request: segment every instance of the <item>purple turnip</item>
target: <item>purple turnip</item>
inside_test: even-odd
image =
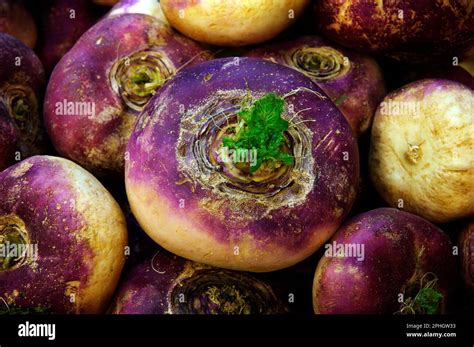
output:
[[[271,39],[295,22],[309,4],[310,0],[259,0],[245,1],[223,0],[161,0],[161,6],[166,17],[173,27],[185,35],[198,41],[209,44],[223,46],[241,46],[260,43]]]
[[[160,20],[165,23],[168,23],[166,18],[162,10],[159,0],[121,0],[112,8],[108,14],[110,16],[122,14],[127,13],[140,13],[150,15]]]
[[[41,19],[42,43],[39,52],[39,56],[48,75],[50,74],[56,64],[69,49],[74,45],[81,35],[95,23],[97,16],[89,0],[49,0],[41,2],[42,10]]]
[[[25,7],[23,0],[0,0],[0,32],[8,33],[21,41],[30,48],[34,48],[37,40],[37,31],[35,23],[32,17]]]
[[[464,284],[469,298],[474,304],[474,223],[472,220],[463,230],[458,240],[461,259],[461,267]]]
[[[309,256],[333,234],[351,207],[355,197],[358,179],[358,153],[356,141],[348,122],[326,95],[306,76],[290,68],[260,59],[246,58],[222,58],[185,69],[159,91],[142,112],[128,144],[126,160],[126,188],[131,208],[142,228],[157,242],[171,252],[195,261],[225,268],[260,272],[276,270],[290,266]]]
[[[316,0],[314,6],[316,15],[315,21],[324,35],[346,47],[368,52],[380,53],[401,60],[409,62],[418,62],[432,59],[441,55],[451,55],[460,53],[474,41],[474,13],[471,1],[459,0],[416,0],[400,1],[332,0]]]
[[[44,132],[39,108],[42,103],[45,84],[43,67],[40,61],[33,51],[16,38],[7,34],[0,33],[0,87],[0,102],[1,106],[0,115],[0,170],[4,169],[7,162],[17,161],[29,156],[41,153],[44,149]]]
[[[372,129],[369,159],[369,173],[376,188],[382,197],[393,207],[398,207],[435,222],[446,222],[474,215],[474,91],[460,83],[447,80],[427,79],[412,83],[387,95],[376,112]]]
[[[385,88],[381,71],[376,61],[367,56],[349,51],[316,36],[306,36],[293,40],[271,44],[250,51],[246,56],[261,58],[291,67],[305,74],[313,80],[331,99],[336,104],[346,117],[354,131],[358,136],[369,128],[376,109],[385,94]]]
[[[125,259],[124,251],[127,240],[127,235],[124,217],[117,203],[102,185],[89,173],[69,160],[46,156],[36,156],[27,159],[7,169],[0,173],[0,266],[0,297],[8,310],[41,308],[49,312],[60,313],[100,313],[104,311],[118,281]]]
[[[60,154],[77,162],[95,173],[119,172],[123,170],[125,147],[137,116],[153,94],[183,66],[201,62],[208,59],[207,52],[192,41],[176,33],[165,24],[150,16],[141,14],[123,14],[103,19],[90,29],[63,58],[56,67],[52,75],[48,86],[44,108],[45,123],[53,143]]]
[[[180,258],[163,250],[158,250],[154,256],[134,267],[125,277],[118,290],[110,311],[115,314],[273,314],[284,313],[288,311],[287,307],[277,297],[269,284],[247,273],[215,268]]]
[[[318,264],[313,285],[313,305],[316,313],[329,314],[365,314],[422,313],[427,314],[449,312],[453,292],[456,288],[457,275],[456,260],[450,240],[439,228],[419,217],[409,213],[389,208],[380,208],[356,216],[340,228],[326,248],[326,252]]]

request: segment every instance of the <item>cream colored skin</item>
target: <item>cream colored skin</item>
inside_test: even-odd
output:
[[[172,26],[185,35],[198,41],[219,46],[242,46],[264,42],[273,38],[296,21],[310,1],[304,0],[187,0],[185,6],[179,7],[176,0],[161,0],[161,5],[165,15]]]
[[[381,195],[390,205],[416,214],[434,222],[446,222],[469,216],[474,214],[474,91],[458,83],[439,80],[422,80],[414,83],[388,95],[378,109],[374,118],[369,161],[370,174],[374,184]],[[415,107],[413,112],[402,111],[390,114],[386,112],[398,105],[407,105],[399,102],[412,102]]]
[[[266,244],[259,249],[258,245],[249,233],[236,239],[223,242],[212,237],[213,231],[209,226],[200,225],[199,212],[186,209],[178,210],[169,205],[166,200],[157,198],[154,192],[145,184],[136,183],[132,180],[128,180],[126,185],[128,199],[133,213],[142,227],[153,240],[169,251],[182,257],[215,266],[230,269],[257,272],[267,272],[282,269],[298,263],[312,254],[331,236],[338,225],[336,224],[319,227],[317,232],[313,233],[312,239],[305,243],[305,247],[297,252],[286,249],[283,245],[275,243],[271,245]],[[238,255],[235,251],[238,246]]]

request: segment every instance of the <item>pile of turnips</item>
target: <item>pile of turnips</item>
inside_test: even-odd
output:
[[[218,314],[427,314],[473,312],[474,303],[474,8],[464,0],[405,1],[319,0],[242,1],[220,0],[48,0],[0,1],[0,274],[0,313]]]

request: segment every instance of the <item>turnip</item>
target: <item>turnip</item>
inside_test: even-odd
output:
[[[152,95],[183,66],[201,62],[208,59],[207,53],[196,43],[174,32],[166,25],[151,16],[140,14],[123,14],[103,19],[82,36],[76,44],[57,65],[52,75],[48,86],[44,108],[45,123],[53,143],[60,154],[77,162],[97,174],[123,171],[125,147],[137,116]]]
[[[44,1],[41,2],[42,9],[41,18],[41,28],[42,40],[39,55],[46,71],[49,75],[56,64],[62,57],[76,42],[82,34],[94,24],[98,17],[94,9],[89,0],[52,0]]]
[[[61,313],[100,313],[104,311],[118,281],[125,259],[124,250],[127,240],[125,221],[122,212],[113,198],[93,176],[69,160],[47,156],[36,156],[27,159],[7,169],[0,173],[0,260],[0,300],[3,308],[14,313],[19,309],[34,309],[40,308],[48,312]]]
[[[260,0],[244,1],[222,0],[202,0],[198,1],[190,0],[161,0],[161,5],[164,13],[171,25],[185,35],[201,42],[222,46],[240,46],[260,43],[271,39],[295,22],[309,4],[310,0]]]
[[[382,197],[392,206],[401,208],[435,222],[445,222],[474,215],[474,90],[457,82],[446,80],[428,79],[415,82],[389,94],[381,104],[376,113],[372,129],[369,162],[369,168],[372,181]]]
[[[318,264],[313,285],[313,305],[316,313],[331,314],[391,314],[395,313],[412,314],[447,313],[451,304],[452,294],[456,287],[457,274],[456,259],[448,236],[428,221],[409,213],[389,208],[380,208],[356,216],[340,228],[326,248],[326,252]]]
[[[246,56],[262,58],[291,67],[305,74],[313,80],[331,99],[336,104],[346,117],[355,133],[359,135],[368,129],[377,107],[385,94],[385,88],[381,71],[376,61],[367,56],[349,51],[316,36],[306,36],[296,39],[267,45],[250,51]]]
[[[462,232],[458,240],[461,259],[461,267],[464,284],[469,298],[474,304],[474,222],[470,221],[466,226]]]
[[[465,48],[474,41],[474,14],[471,1],[459,0],[413,0],[397,1],[335,0],[316,0],[314,6],[316,15],[315,20],[319,28],[325,36],[347,47],[357,49],[366,52],[372,52],[384,54],[399,60],[414,62],[430,60],[442,55],[461,54]]]
[[[37,40],[37,31],[35,23],[32,17],[25,7],[23,0],[0,0],[0,32],[8,33],[21,41],[30,48],[34,48]]]
[[[0,102],[1,106],[0,115],[0,171],[6,167],[7,163],[11,163],[15,160],[19,160],[29,156],[41,153],[44,149],[44,132],[39,108],[42,102],[45,84],[43,67],[40,61],[33,51],[17,39],[7,34],[0,33]]]
[[[150,15],[160,20],[165,23],[167,23],[167,20],[161,8],[159,0],[121,0],[112,8],[108,14],[110,16],[127,13],[140,13]]]
[[[307,77],[293,69],[260,59],[244,58],[224,58],[186,68],[156,94],[142,112],[128,144],[126,160],[126,188],[131,208],[141,226],[155,241],[173,253],[198,262],[225,268],[262,272],[288,267],[308,257],[332,235],[352,206],[358,182],[358,154],[356,141],[348,122],[326,95]]]
[[[186,260],[171,254],[163,250],[158,250],[152,257],[134,267],[125,277],[118,290],[110,311],[115,314],[268,314],[285,313],[288,309],[277,297],[269,284],[246,273],[216,268]]]

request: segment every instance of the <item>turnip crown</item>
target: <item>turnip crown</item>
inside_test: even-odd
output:
[[[256,150],[257,154],[257,159],[255,163],[249,167],[249,173],[254,173],[261,167],[264,162],[278,162],[287,165],[291,165],[294,161],[294,157],[282,148],[285,141],[284,133],[288,130],[289,122],[281,117],[284,110],[284,99],[272,93],[269,93],[257,100],[250,106],[244,101],[242,108],[237,114],[239,121],[233,136],[223,138],[223,146],[238,150]]]

